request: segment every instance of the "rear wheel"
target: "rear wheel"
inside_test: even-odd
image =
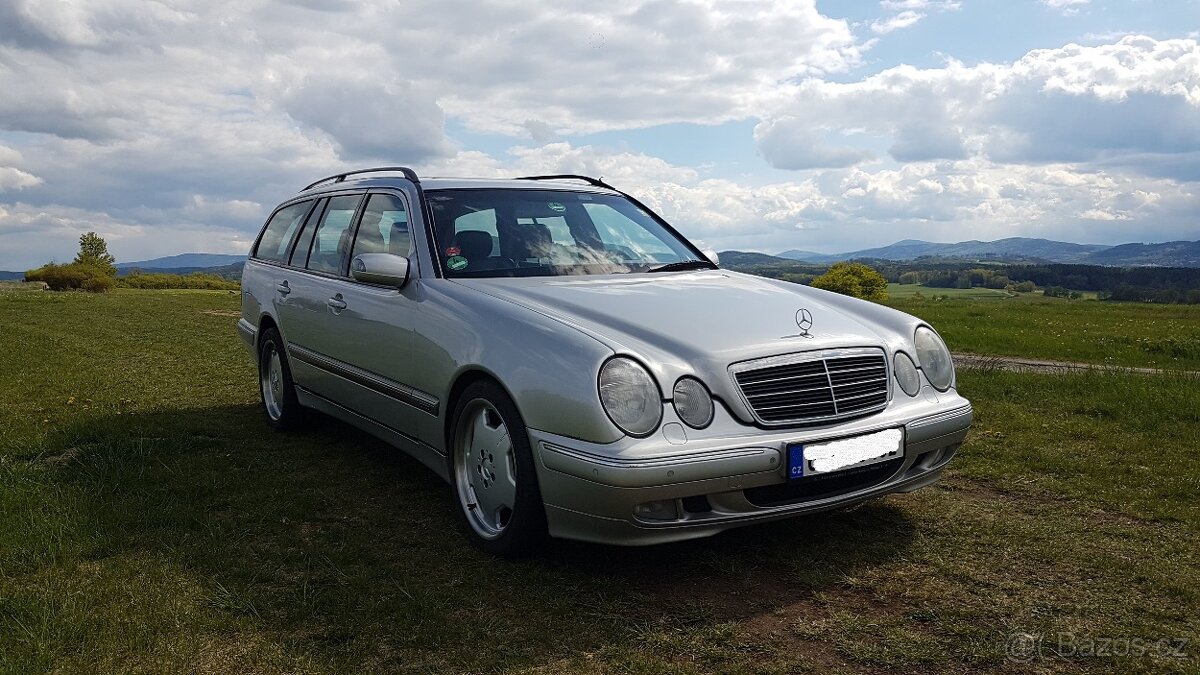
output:
[[[538,486],[530,445],[524,424],[515,405],[500,387],[484,380],[467,386],[455,409],[450,443],[452,490],[459,507],[460,520],[473,544],[484,551],[501,556],[527,555],[537,549],[547,538],[545,511]]]
[[[260,390],[261,398],[268,422],[272,427],[281,430],[295,427],[300,422],[303,412],[297,398],[283,341],[277,329],[269,328],[262,334],[259,344],[259,360]]]

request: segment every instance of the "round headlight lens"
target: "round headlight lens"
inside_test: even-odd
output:
[[[599,388],[601,403],[611,420],[625,433],[635,436],[646,436],[656,429],[662,418],[662,404],[658,388],[648,371],[634,360],[623,357],[611,358],[602,368],[599,377]]]
[[[953,380],[953,366],[950,354],[943,341],[932,329],[922,326],[915,331],[915,343],[918,362],[926,377],[935,388],[941,391],[945,391],[950,387]]]
[[[916,396],[920,388],[920,381],[919,374],[915,365],[910,357],[903,352],[898,352],[894,355],[893,364],[894,376],[901,389],[909,396]]]
[[[693,378],[685,377],[678,380],[673,391],[673,405],[681,420],[690,426],[698,429],[706,427],[713,419],[714,407],[711,395],[703,383]]]

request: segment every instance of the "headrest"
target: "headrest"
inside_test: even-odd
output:
[[[455,243],[460,248],[462,256],[466,257],[468,261],[485,259],[490,256],[493,246],[492,236],[487,232],[479,230],[462,230],[455,235]]]

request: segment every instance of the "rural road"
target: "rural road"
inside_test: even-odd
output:
[[[1102,364],[1036,359],[1021,357],[998,356],[963,353],[953,353],[952,357],[956,368],[963,369],[1004,370],[1008,371],[1045,373],[1049,374],[1085,370],[1093,370],[1127,372],[1150,374],[1160,374],[1168,372],[1197,372],[1195,371],[1179,371],[1166,369],[1122,366]]]

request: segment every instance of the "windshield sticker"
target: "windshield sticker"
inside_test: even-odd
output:
[[[566,211],[566,207],[562,203],[554,202],[549,202],[547,205],[550,210],[556,212],[560,213]]]
[[[460,247],[454,246],[450,246],[445,251],[446,256],[456,256],[460,255],[461,251]]]
[[[447,259],[446,264],[448,268],[454,271],[460,271],[467,268],[469,264],[468,260],[464,257],[460,255],[453,255]]]

